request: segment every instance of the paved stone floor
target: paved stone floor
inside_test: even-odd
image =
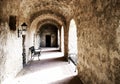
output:
[[[36,57],[26,65],[16,77],[12,83],[13,84],[82,84],[80,80],[77,76],[77,72],[74,72],[75,67],[72,63],[68,64],[68,62],[66,62],[62,56],[63,54],[59,52],[43,52],[40,58],[40,59],[39,61],[37,57]]]

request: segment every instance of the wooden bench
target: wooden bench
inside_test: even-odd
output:
[[[75,71],[76,73],[77,65],[77,54],[75,53],[70,53],[68,56],[68,63],[70,63],[70,60],[75,66]]]
[[[37,55],[38,55],[38,60],[41,60],[39,58],[41,54],[41,49],[35,49],[34,46],[30,47],[29,49],[31,53],[31,58],[32,60],[34,56]]]

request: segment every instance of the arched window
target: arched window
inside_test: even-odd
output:
[[[77,54],[78,50],[77,52],[77,30],[76,25],[74,20],[73,19],[70,21],[69,32],[69,41],[67,42],[69,42],[68,46],[69,50],[68,53],[73,53]]]

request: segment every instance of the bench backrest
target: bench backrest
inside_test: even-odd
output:
[[[34,46],[30,47],[29,49],[31,52],[32,53],[36,52],[35,51],[35,50]]]

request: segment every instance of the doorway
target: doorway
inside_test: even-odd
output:
[[[51,35],[46,35],[46,47],[51,47]]]

